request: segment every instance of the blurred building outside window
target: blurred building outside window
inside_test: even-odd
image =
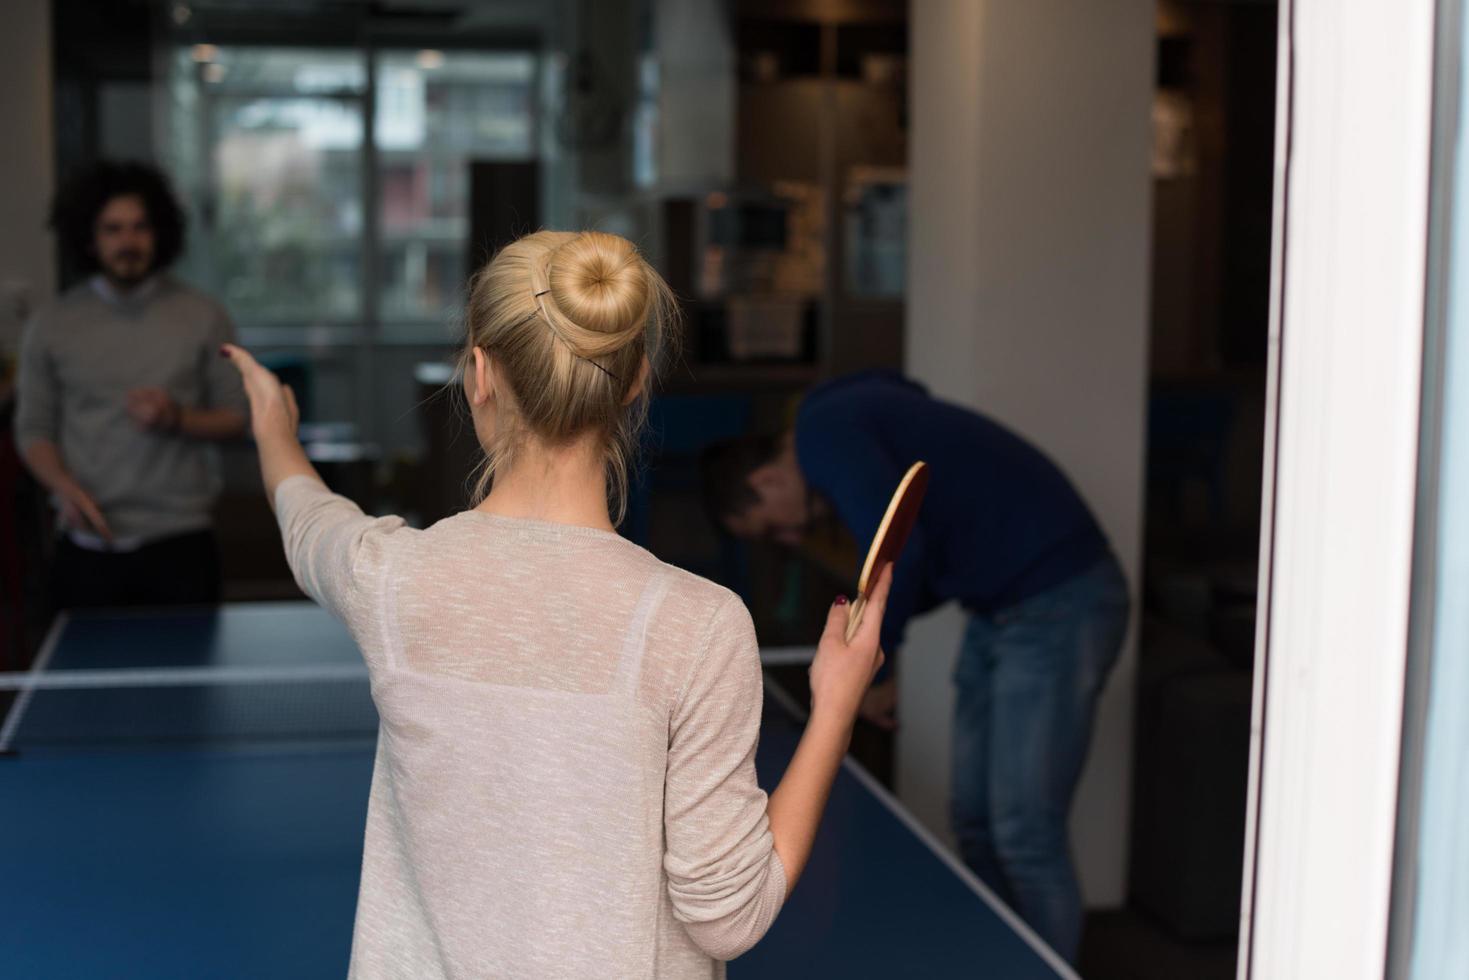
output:
[[[244,332],[341,327],[386,340],[436,344],[451,337],[468,275],[469,167],[472,160],[529,160],[535,156],[538,64],[531,52],[319,49],[191,45],[177,48],[170,64],[168,136],[160,154],[191,208],[193,241],[179,272],[223,301]],[[363,266],[369,255],[377,255],[375,274],[365,277]],[[365,117],[371,102],[376,107],[370,130]],[[377,222],[365,221],[369,207],[376,207]],[[364,179],[375,164],[375,181]]]

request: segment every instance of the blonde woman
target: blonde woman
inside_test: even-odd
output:
[[[348,625],[366,658],[381,719],[351,963],[352,977],[714,977],[766,932],[801,873],[861,699],[882,659],[877,640],[889,574],[853,643],[843,643],[844,599],[837,599],[811,669],[813,714],[782,784],[769,798],[757,787],[753,762],[763,698],[757,644],[749,614],[730,591],[664,564],[613,532],[624,498],[630,449],[645,411],[650,370],[669,329],[674,307],[667,287],[628,241],[609,234],[539,232],[508,245],[473,280],[461,366],[464,392],[487,463],[474,508],[421,531],[396,518],[372,518],[322,485],[296,440],[297,411],[291,391],[237,346],[222,349],[243,374],[266,489],[275,508],[291,567],[303,589]]]

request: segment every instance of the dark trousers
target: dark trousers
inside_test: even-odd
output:
[[[161,539],[130,552],[97,552],[79,547],[68,538],[58,539],[51,579],[53,605],[58,609],[130,606],[157,606],[218,603],[220,594],[220,566],[217,542],[213,530],[202,530]]]

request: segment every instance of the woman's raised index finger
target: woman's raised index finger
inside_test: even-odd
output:
[[[227,343],[221,345],[219,351],[220,355],[229,360],[243,373],[249,368],[259,366],[251,354],[244,348],[234,344]]]

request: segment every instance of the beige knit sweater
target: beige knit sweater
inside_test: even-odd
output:
[[[302,589],[345,622],[366,658],[381,724],[368,813],[351,966],[355,978],[720,977],[723,964],[759,941],[780,910],[786,888],[753,764],[762,700],[758,650],[750,617],[733,593],[673,568],[611,532],[465,512],[419,532],[390,517],[373,519],[311,478],[292,477],[276,490],[277,512],[290,565]]]

